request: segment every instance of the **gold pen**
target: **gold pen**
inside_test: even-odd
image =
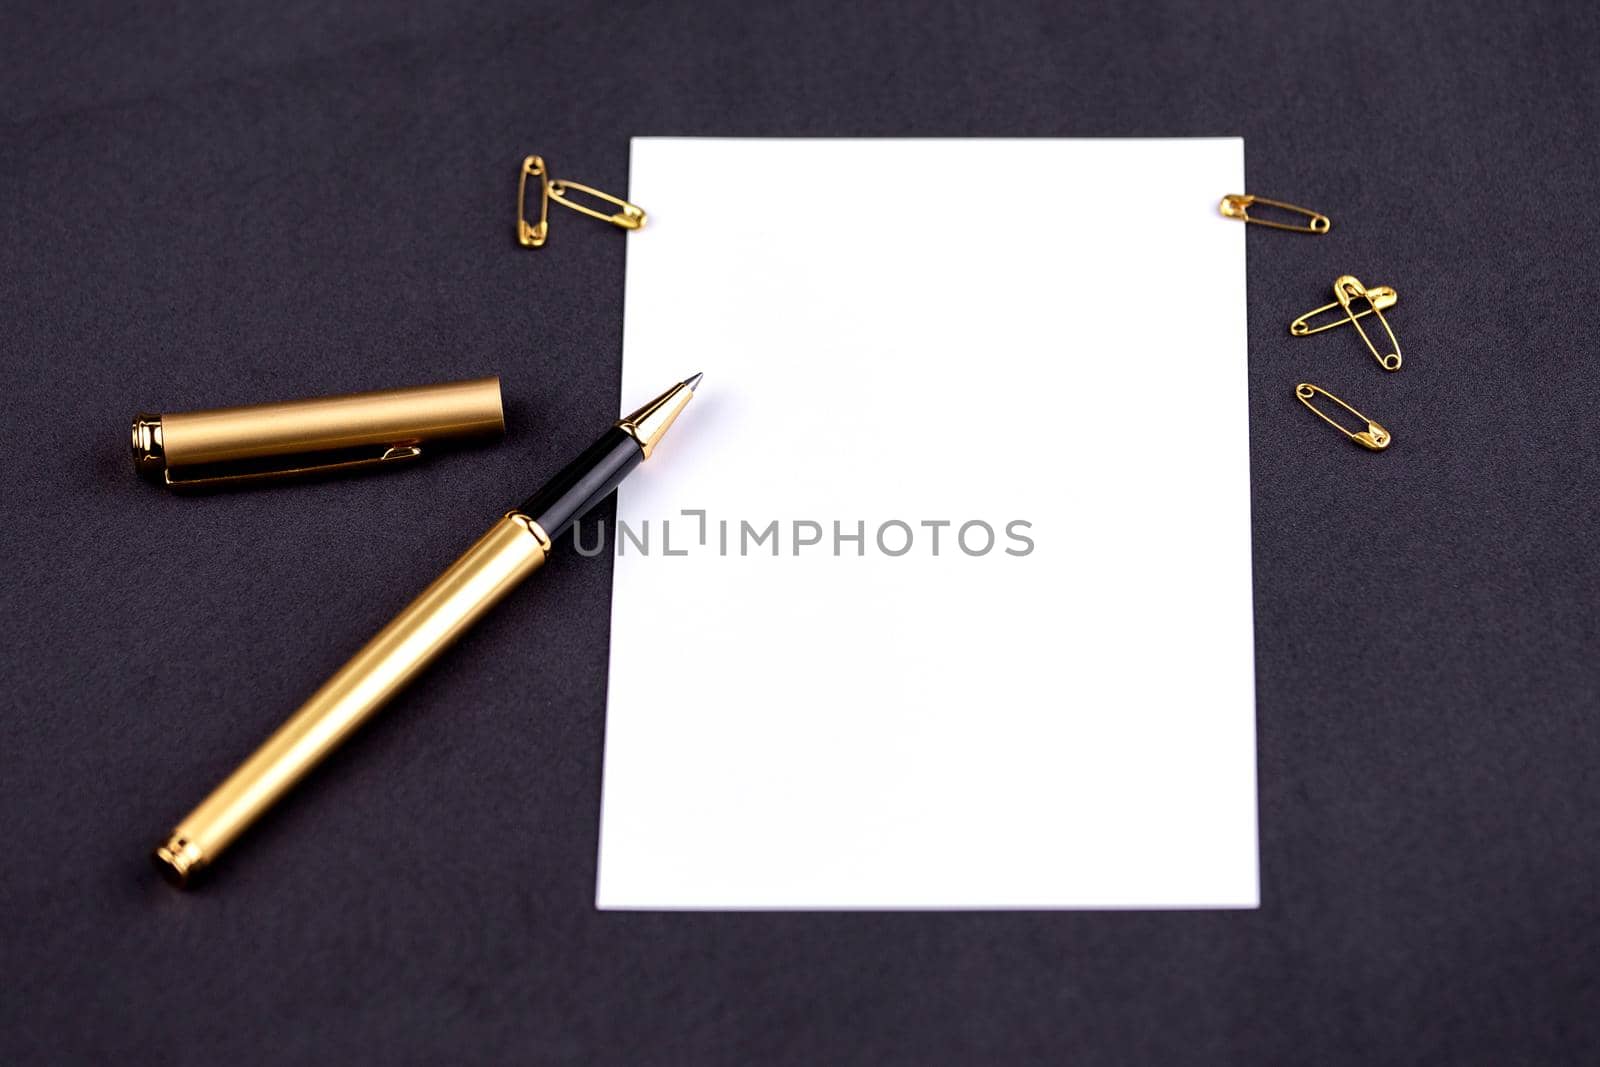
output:
[[[553,543],[648,456],[694,394],[702,376],[696,373],[619,422],[521,506],[505,515],[305,702],[268,740],[177,825],[153,856],[161,872],[180,887],[215,860],[258,817],[429,664],[482,615],[545,561]]]

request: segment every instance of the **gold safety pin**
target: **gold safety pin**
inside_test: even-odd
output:
[[[1222,215],[1265,227],[1295,232],[1315,234],[1327,234],[1331,227],[1331,219],[1318,212],[1288,203],[1247,194],[1228,194],[1221,200],[1219,208]],[[1252,217],[1249,213],[1249,208],[1254,205],[1266,206],[1307,217],[1310,222],[1303,224],[1294,224]]]
[[[1306,313],[1295,319],[1289,326],[1289,332],[1295,336],[1308,336],[1351,323],[1352,319],[1347,315],[1322,325],[1312,326],[1310,319],[1335,309],[1342,309],[1342,305],[1336,300]],[[1354,318],[1360,318],[1373,314],[1375,309],[1390,309],[1399,301],[1397,291],[1387,286],[1376,286],[1367,290],[1372,306],[1355,314]]]
[[[1392,436],[1384,427],[1368,418],[1350,405],[1321,387],[1308,383],[1300,383],[1295,388],[1295,395],[1308,409],[1350,439],[1363,447],[1373,451],[1381,451],[1387,448],[1392,441]],[[1365,431],[1351,431],[1314,405],[1311,401],[1319,393],[1366,424]]]
[[[1402,358],[1396,337],[1381,310],[1373,291],[1367,290],[1355,276],[1346,275],[1338,278],[1334,284],[1334,292],[1339,304],[1344,310],[1350,323],[1355,327],[1373,356],[1386,371],[1398,371],[1402,365]],[[1352,302],[1364,300],[1368,303],[1370,312],[1375,315],[1387,334],[1391,351],[1381,355],[1359,320],[1366,312],[1359,314],[1352,310]]]
[[[548,171],[542,158],[536,155],[530,155],[524,159],[519,180],[518,201],[518,241],[525,247],[541,247],[547,239],[548,221],[549,189]],[[525,205],[527,180],[530,176],[538,178],[540,183],[539,219],[537,224],[531,225],[527,222]]]
[[[647,216],[643,209],[623,199],[583,184],[569,181],[550,181],[549,186],[549,199],[571,209],[600,220],[609,222],[626,230],[637,230],[643,226]],[[566,196],[567,190],[575,190],[620,208],[618,212],[608,214],[572,200]]]
[[[573,181],[552,179],[542,156],[530,155],[524,159],[519,180],[517,212],[517,233],[519,243],[525,247],[541,247],[548,239],[548,208],[551,201],[577,212],[612,224],[627,230],[637,230],[644,226],[648,214],[639,206],[590,186]],[[526,211],[527,186],[530,176],[539,180],[539,215],[537,224],[529,224]],[[570,198],[569,191],[582,193],[619,208],[614,214],[599,210]]]

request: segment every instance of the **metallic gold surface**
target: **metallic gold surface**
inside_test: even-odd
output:
[[[678,384],[618,422],[617,426],[637,440],[646,459],[650,457],[655,446],[670,427],[678,415],[694,395],[692,382],[697,382],[698,377]]]
[[[227,481],[345,469],[418,456],[426,443],[500,436],[505,430],[498,377],[284,402],[137,417],[133,427],[135,466],[143,475],[158,476],[171,486],[212,485]],[[186,478],[184,471],[203,469],[208,473]]]
[[[479,617],[545,561],[550,539],[527,517],[514,512],[501,519],[310,697],[303,706],[174,829],[169,840],[155,851],[156,864],[177,884],[184,885],[195,872],[211,863],[248,826],[465,631]]]

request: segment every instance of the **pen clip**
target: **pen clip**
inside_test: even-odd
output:
[[[338,457],[319,462],[292,463],[288,466],[268,464],[284,459],[280,457],[240,464],[217,465],[195,468],[198,473],[187,477],[169,468],[163,473],[163,480],[168,487],[178,491],[232,487],[244,484],[345,472],[384,464],[416,459],[422,457],[422,448],[415,444],[378,446],[381,451],[370,449],[354,449],[332,454]]]
[[[1397,291],[1387,286],[1376,286],[1366,290],[1371,306],[1364,310],[1356,313],[1353,317],[1346,315],[1319,326],[1313,326],[1310,321],[1317,316],[1335,309],[1343,310],[1342,305],[1336,300],[1306,313],[1297,318],[1290,324],[1289,331],[1294,336],[1308,336],[1351,323],[1354,318],[1360,318],[1373,314],[1375,310],[1385,310],[1393,307],[1398,301]]]
[[[1402,359],[1395,335],[1382,312],[1372,291],[1367,290],[1355,276],[1343,275],[1334,282],[1334,292],[1338,302],[1345,312],[1349,323],[1355,327],[1373,356],[1385,371],[1396,371],[1401,368]],[[1383,326],[1389,341],[1390,352],[1381,354],[1359,320],[1366,312],[1358,313],[1352,310],[1352,302],[1366,300],[1370,311]]]
[[[1384,427],[1368,418],[1350,405],[1321,387],[1308,383],[1300,383],[1295,388],[1295,395],[1308,409],[1354,442],[1372,451],[1382,451],[1392,442],[1392,436]],[[1366,425],[1366,429],[1361,431],[1351,431],[1310,402],[1319,393],[1354,416]]]

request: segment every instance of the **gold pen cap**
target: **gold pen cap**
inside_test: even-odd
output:
[[[505,432],[499,377],[487,378],[300,400],[135,417],[132,424],[132,448],[135,471],[153,481],[175,489],[221,488],[269,479],[385,468],[429,455],[440,446],[499,437]]]

